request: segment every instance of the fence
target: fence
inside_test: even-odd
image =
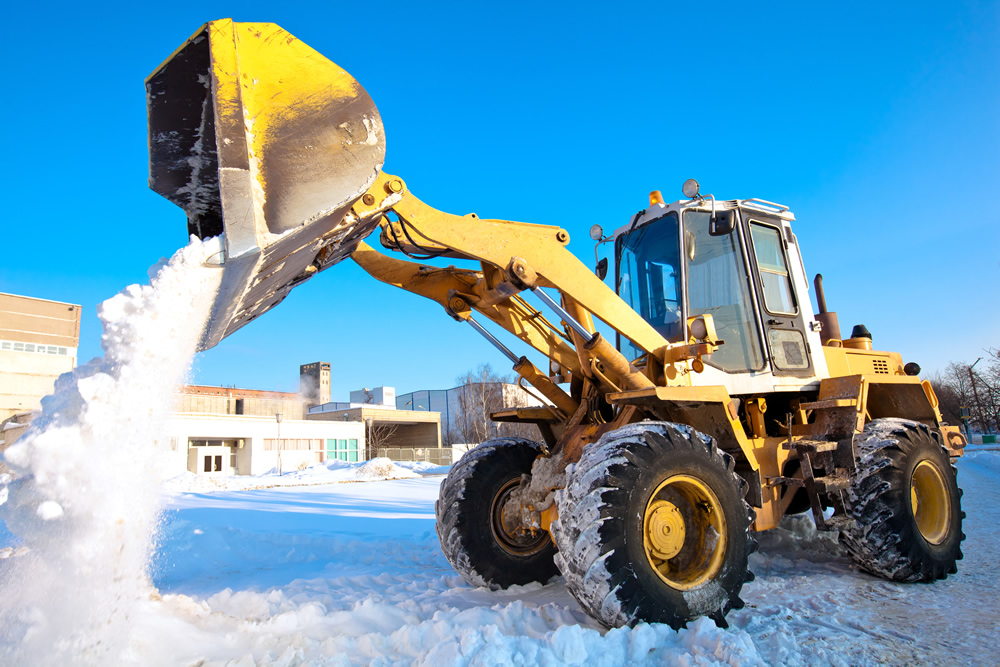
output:
[[[453,458],[453,453],[451,448],[447,447],[441,448],[378,448],[375,456],[388,458],[394,461],[419,461],[428,462],[437,465],[451,465]]]

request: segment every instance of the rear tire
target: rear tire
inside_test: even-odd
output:
[[[734,471],[734,458],[718,449],[713,439],[683,425],[660,422],[641,422],[605,434],[596,444],[585,447],[582,458],[567,471],[567,487],[556,494],[560,518],[551,525],[559,549],[555,558],[570,591],[588,614],[610,628],[642,622],[666,623],[677,629],[699,616],[711,616],[721,628],[726,626],[725,614],[731,609],[744,607],[739,595],[744,583],[752,579],[747,560],[756,545],[748,530],[755,514],[743,499],[748,485]]]
[[[962,531],[961,491],[957,485],[956,474],[938,433],[919,423],[900,419],[879,419],[868,424],[856,446],[857,467],[850,491],[849,512],[854,520],[853,525],[841,532],[841,539],[856,564],[865,571],[890,580],[903,582],[934,581],[957,571],[957,560],[962,558],[960,545],[965,536]]]
[[[542,452],[542,445],[523,438],[497,438],[483,443],[463,456],[454,466],[441,486],[436,506],[436,528],[443,552],[450,563],[470,585],[498,590],[517,585],[546,581],[559,573],[553,561],[555,548],[548,533],[542,530],[534,537],[507,534],[499,520],[503,502],[518,485],[523,474],[530,474],[532,464]]]

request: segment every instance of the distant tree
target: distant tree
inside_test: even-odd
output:
[[[984,423],[988,429],[995,433],[1000,431],[1000,349],[989,349],[983,359],[986,363],[986,367],[980,371],[978,367],[973,369],[973,375],[974,379],[969,381],[975,387],[974,397],[983,412]],[[976,392],[980,394],[977,400]]]
[[[516,379],[512,376],[497,375],[488,364],[484,364],[456,378],[457,386],[451,397],[452,417],[447,439],[450,444],[465,444],[476,445],[491,438],[516,436],[539,440],[538,429],[534,425],[492,422],[490,414],[506,409],[528,406],[534,404],[529,394],[522,389],[515,387]]]
[[[989,349],[981,360],[972,364],[965,362],[951,362],[943,373],[931,377],[930,381],[939,399],[941,410],[946,422],[960,424],[959,407],[968,407],[971,412],[970,424],[972,428],[981,432],[1000,432],[1000,349]]]

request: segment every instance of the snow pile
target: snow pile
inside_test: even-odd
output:
[[[425,461],[394,461],[396,465],[421,474],[422,475],[447,475],[450,471],[452,465],[440,465]]]
[[[162,444],[158,440],[174,402],[176,385],[184,379],[206,321],[222,272],[203,263],[221,248],[219,239],[203,242],[193,239],[190,245],[151,269],[151,285],[132,285],[99,307],[104,355],[58,378],[53,395],[42,400],[42,412],[23,437],[3,454],[16,476],[2,489],[8,500],[0,508],[0,517],[23,544],[19,557],[5,559],[0,582],[0,650],[10,664],[120,663],[130,643],[129,622],[138,604],[153,592],[145,571],[159,514],[160,488],[157,470]]]
[[[372,459],[362,465],[355,473],[356,479],[363,481],[387,480],[411,478],[417,478],[421,475],[394,464],[389,458],[380,457]]]
[[[199,604],[184,596],[166,596],[163,604],[193,625],[192,634],[206,636],[209,629],[214,633],[214,647],[205,652],[211,664],[221,665],[234,656],[243,656],[238,664],[319,665],[359,665],[374,664],[475,666],[480,665],[641,665],[650,667],[668,664],[754,666],[766,665],[747,632],[722,630],[705,617],[678,632],[665,625],[646,625],[608,631],[582,626],[580,617],[561,604],[548,603],[540,605],[509,599],[490,606],[473,606],[458,598],[448,601],[440,591],[405,590],[398,577],[385,577],[371,583],[384,585],[396,600],[403,594],[415,599],[407,605],[379,601],[377,591],[369,590],[365,599],[340,603],[334,590],[325,590],[308,602],[302,601],[306,586],[293,586],[295,597],[278,590],[270,594],[224,591]]]
[[[201,493],[226,490],[251,490],[284,487],[307,486],[351,482],[369,482],[399,479],[418,478],[422,476],[406,463],[394,462],[386,458],[377,458],[366,462],[354,463],[343,462],[335,459],[312,465],[303,469],[281,474],[274,470],[255,476],[208,476],[186,472],[165,482],[167,490],[176,493]],[[448,467],[425,464],[417,469],[421,472],[428,470],[425,474],[447,474]]]

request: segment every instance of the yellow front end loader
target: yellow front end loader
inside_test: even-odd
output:
[[[953,462],[966,443],[957,427],[944,424],[932,387],[896,353],[876,351],[864,325],[842,339],[835,314],[827,312],[819,276],[816,283],[820,313],[812,311],[805,271],[788,207],[757,199],[716,201],[692,180],[684,184],[685,199],[669,204],[655,191],[648,207],[608,236],[596,225],[591,237],[614,246],[615,290],[571,253],[565,228],[442,213],[415,198],[402,179],[383,171],[384,135],[377,108],[351,76],[274,24],[219,21],[205,24],[147,79],[151,187],[186,210],[189,232],[203,238],[224,234],[223,281],[201,346],[206,349],[279,303],[292,288],[349,256],[375,278],[437,302],[451,318],[468,324],[504,354],[544,406],[503,411],[494,420],[536,424],[538,441],[506,437],[482,443],[453,466],[437,502],[437,529],[444,554],[469,583],[496,589],[561,576],[586,612],[609,627],[658,621],[678,627],[702,615],[724,625],[727,611],[740,607],[755,532],[774,528],[786,514],[810,511],[819,529],[836,530],[859,568],[894,581],[933,581],[957,570],[963,515]],[[507,346],[530,346],[550,359],[544,371]],[[472,268],[442,268],[423,263],[433,257],[466,261]],[[380,246],[407,259],[378,252],[363,240],[378,229]],[[482,326],[487,320],[512,337],[502,342]],[[595,317],[616,333],[613,341],[596,332]]]

